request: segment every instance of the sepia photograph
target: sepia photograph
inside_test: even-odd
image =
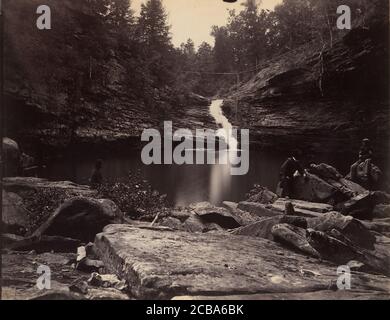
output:
[[[226,316],[248,316],[247,301],[284,300],[390,300],[390,197],[389,0],[0,0],[1,92],[0,122],[1,134],[1,227],[0,300],[96,300],[149,301],[140,310],[145,319]],[[193,301],[185,309],[183,301]]]

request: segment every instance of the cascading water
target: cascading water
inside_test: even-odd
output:
[[[225,141],[227,145],[226,149],[219,151],[217,156],[219,164],[213,165],[210,175],[210,202],[217,203],[224,201],[223,196],[230,192],[231,184],[231,163],[234,163],[234,158],[237,154],[238,141],[233,134],[233,126],[224,115],[222,110],[223,100],[217,99],[219,100],[213,100],[209,108],[211,116],[214,118],[216,123],[222,127],[217,131],[217,136]]]

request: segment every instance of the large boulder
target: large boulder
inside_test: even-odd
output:
[[[280,212],[277,211],[269,208],[269,206],[260,203],[243,201],[238,204],[238,209],[249,212],[256,215],[260,217],[272,217],[280,215]]]
[[[188,232],[197,233],[203,233],[211,231],[220,231],[224,229],[217,223],[212,223],[204,222],[198,215],[194,214],[192,214],[188,219],[184,221],[180,229],[178,230],[183,230]]]
[[[250,192],[247,196],[247,200],[245,201],[251,202],[255,202],[265,204],[270,204],[277,200],[278,196],[267,188],[259,185],[255,185],[254,189],[250,191]]]
[[[97,233],[101,232],[106,225],[114,223],[123,223],[123,214],[113,201],[105,199],[97,199],[82,197],[77,197],[65,201],[52,215],[47,221],[34,232],[33,237],[38,237],[42,235],[54,235],[73,238],[88,242],[92,241]]]
[[[16,194],[11,192],[7,192],[3,190],[2,193],[2,215],[1,228],[2,232],[7,233],[12,233],[16,234],[23,235],[28,231],[29,225],[29,212],[25,209],[23,204],[23,200],[20,196]]]
[[[310,246],[315,249],[319,253],[322,258],[339,264],[345,264],[352,260],[361,260],[362,255],[360,253],[355,247],[347,243],[329,235],[324,232],[311,229],[308,229],[306,238]]]
[[[315,175],[308,173],[306,178],[299,176],[294,178],[293,187],[293,191],[294,193],[293,198],[307,201],[312,202],[328,203],[336,194],[338,190],[324,180]]]
[[[374,235],[370,231],[363,223],[356,219],[350,216],[344,216],[339,213],[335,212],[331,212],[329,213],[324,213],[321,217],[315,218],[309,220],[309,227],[317,231],[328,232],[334,229],[338,230],[345,236],[358,246],[369,249],[373,249],[376,240]]]
[[[293,205],[294,209],[294,210],[299,209],[303,209],[314,212],[320,213],[324,213],[328,212],[333,211],[333,206],[327,204],[310,202],[306,201],[298,200],[293,200],[281,198],[277,200],[271,205],[271,206],[275,208],[285,208],[285,207],[287,203],[291,203]]]
[[[259,216],[253,213],[246,211],[244,211],[238,208],[238,203],[225,201],[224,200],[223,205],[224,207],[229,210],[229,211],[237,220],[243,226],[251,224],[259,220],[260,218]]]
[[[96,252],[105,265],[108,272],[115,274],[126,281],[133,297],[137,299],[168,299],[178,296],[221,296],[262,293],[311,292],[328,289],[337,278],[337,266],[290,251],[275,243],[265,239],[219,233],[192,234],[187,232],[161,230],[157,227],[138,228],[130,225],[111,225],[106,227],[102,233],[97,235],[95,241]],[[373,275],[357,273],[353,275],[353,290],[377,290],[389,286],[390,281],[386,278]]]
[[[20,167],[20,159],[21,153],[17,142],[9,138],[5,137],[3,137],[2,141],[3,155],[4,159],[3,168],[3,176],[7,177],[8,176],[14,176],[18,175]]]
[[[306,230],[298,227],[283,223],[284,224],[278,224],[273,227],[271,231],[273,236],[275,240],[281,243],[306,254],[320,259],[320,255],[310,244],[306,238]]]
[[[342,194],[346,197],[352,197],[358,194],[364,193],[366,191],[363,187],[356,183],[348,179],[345,179],[337,170],[337,169],[329,165],[323,163],[318,165],[310,165],[310,172],[316,175],[337,189]]]
[[[362,194],[367,191],[363,187],[356,183],[343,177],[335,168],[326,164],[310,165],[310,173],[308,173],[306,179],[303,177],[296,177],[294,180],[294,198],[308,201],[328,203],[336,204],[348,200],[354,196]]]
[[[286,212],[286,205],[291,204],[293,208],[293,215],[308,217],[318,217],[323,213],[333,211],[333,206],[326,204],[320,203],[316,203],[300,200],[293,200],[281,198],[269,206],[272,208],[280,212]]]
[[[358,267],[361,271],[365,271],[379,273],[386,275],[390,275],[390,255],[388,246],[375,246],[374,250],[368,250],[360,246],[352,241],[337,230],[334,229],[327,233],[311,229],[307,229],[307,238],[312,247],[316,249],[320,253],[322,258],[338,264],[346,264],[351,265],[351,262],[356,261],[360,262]],[[352,265],[356,265],[356,263],[352,263]]]
[[[230,211],[225,208],[219,207],[214,206],[208,202],[201,202],[195,203],[190,205],[189,208],[196,214],[200,217],[203,222],[208,223],[215,223],[223,228],[227,229],[231,229],[239,227],[242,225],[240,217],[233,216]]]
[[[337,169],[327,164],[323,163],[322,163],[318,165],[312,164],[310,167],[310,172],[316,175],[325,180],[334,180],[336,181],[344,177],[337,171]]]
[[[161,219],[158,223],[159,226],[167,227],[174,230],[178,230],[195,233],[202,233],[212,231],[220,231],[225,230],[221,226],[216,223],[209,222],[205,222],[196,214],[192,213],[183,222],[179,219],[175,217],[171,216],[165,217]]]
[[[345,202],[341,206],[341,212],[345,215],[350,215],[356,218],[361,219],[366,219],[370,220],[374,217],[373,212],[375,205],[375,201],[374,196],[371,192],[367,191],[352,198]]]
[[[261,218],[260,220],[249,225],[238,228],[232,231],[231,234],[238,235],[249,236],[254,237],[258,237],[266,239],[273,240],[274,239],[271,231],[274,225],[279,224],[280,221],[282,216],[274,216],[276,217]]]
[[[376,205],[373,211],[373,217],[376,218],[390,218],[390,205],[386,204],[380,204]]]
[[[92,190],[89,186],[81,185],[68,181],[50,181],[46,179],[33,177],[8,177],[3,179],[3,187],[6,191],[15,193],[19,195],[23,198],[25,193],[30,191],[34,191],[38,192],[46,190],[55,190],[60,193],[67,194],[70,196],[78,196],[91,197],[96,196],[97,192],[96,190]]]

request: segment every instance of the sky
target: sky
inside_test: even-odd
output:
[[[194,41],[197,47],[204,41],[213,44],[214,42],[210,34],[212,25],[221,26],[227,24],[228,14],[228,10],[235,9],[238,11],[242,9],[242,4],[246,0],[239,0],[235,3],[227,3],[222,0],[162,0],[168,16],[170,26],[171,24],[172,41],[175,46],[180,46],[181,42],[186,42],[189,37]],[[261,0],[261,8],[268,9],[273,9],[275,5],[282,2],[282,0]],[[136,14],[139,14],[141,4],[146,0],[131,0],[132,8]]]

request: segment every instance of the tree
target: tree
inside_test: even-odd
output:
[[[170,31],[170,27],[167,22],[167,15],[163,6],[161,0],[148,0],[146,3],[141,5],[141,11],[137,26],[137,37],[142,47],[143,53],[147,60],[148,68],[153,78],[152,81],[158,86],[165,84],[172,83],[174,80],[175,53],[171,42]]]
[[[141,5],[141,9],[140,16],[138,22],[138,36],[140,37],[140,41],[148,47],[154,50],[159,51],[171,46],[170,27],[167,23],[167,15],[163,6],[161,0],[148,0],[146,3]]]
[[[227,27],[223,27],[213,26],[211,34],[215,39],[214,51],[215,67],[215,72],[230,72],[231,70],[233,59],[233,49],[228,29]]]

